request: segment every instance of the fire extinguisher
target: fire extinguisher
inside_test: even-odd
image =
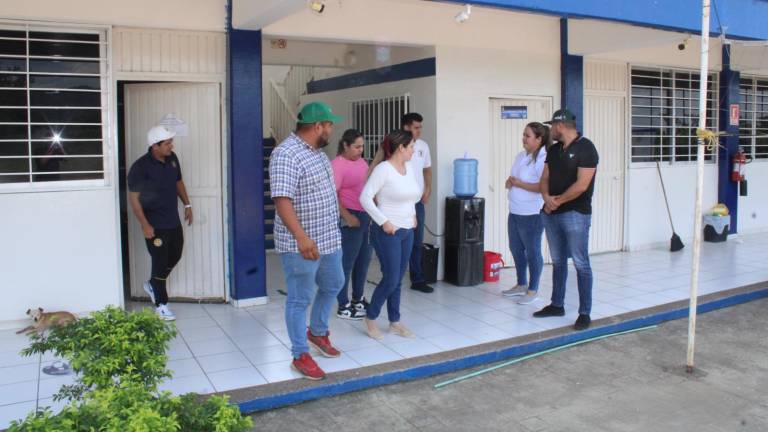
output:
[[[746,153],[740,149],[732,156],[732,164],[731,181],[736,182],[740,182],[745,180],[744,170],[744,166],[747,162]]]
[[[733,156],[731,160],[732,164],[731,181],[739,183],[740,196],[747,196],[747,182],[745,175],[744,165],[751,162],[752,158],[747,156],[743,150],[739,149]]]

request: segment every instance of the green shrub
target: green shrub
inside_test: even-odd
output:
[[[230,405],[226,397],[214,396],[207,399],[193,393],[174,398],[169,392],[158,392],[158,383],[171,375],[166,368],[168,343],[176,334],[175,328],[160,319],[150,311],[128,313],[111,307],[67,326],[53,329],[44,337],[32,335],[32,345],[21,353],[30,355],[51,351],[70,362],[73,370],[78,373],[75,385],[64,386],[54,398],[69,401],[59,414],[54,415],[48,410],[30,413],[22,422],[12,422],[9,432],[83,432],[87,431],[130,432],[244,432],[253,428],[250,417],[243,417],[236,406]]]

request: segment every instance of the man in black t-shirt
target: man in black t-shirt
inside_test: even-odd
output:
[[[551,137],[558,142],[548,149],[544,168],[540,183],[544,204],[541,214],[553,263],[553,290],[550,304],[532,315],[536,317],[564,316],[564,301],[568,268],[568,257],[572,257],[577,273],[577,282],[579,294],[579,315],[574,327],[577,331],[586,329],[590,326],[591,299],[593,279],[588,252],[592,208],[591,203],[594,187],[596,169],[599,159],[597,151],[593,143],[578,132],[575,123],[575,117],[568,109],[562,109],[555,112],[551,121],[546,123],[551,124]]]
[[[176,134],[162,126],[156,126],[149,130],[147,138],[149,146],[148,152],[134,162],[129,171],[128,178],[129,198],[132,209],[140,223],[151,259],[152,265],[150,280],[144,283],[143,287],[156,307],[158,315],[165,320],[174,320],[175,316],[167,306],[168,300],[166,281],[176,264],[180,261],[183,247],[183,232],[178,211],[178,199],[182,199],[185,209],[185,219],[191,226],[193,216],[190,202],[182,179],[180,163],[173,149],[173,138]]]

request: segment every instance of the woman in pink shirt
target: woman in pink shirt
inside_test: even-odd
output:
[[[365,317],[368,304],[364,297],[364,288],[372,252],[369,237],[370,216],[364,211],[359,199],[367,178],[368,164],[362,157],[364,146],[364,141],[361,133],[353,128],[345,131],[339,143],[337,155],[331,162],[340,207],[342,243],[342,261],[345,278],[344,284],[337,297],[339,306],[337,316],[344,319],[361,320]],[[350,279],[352,280],[352,298],[350,303],[348,295],[348,287]]]

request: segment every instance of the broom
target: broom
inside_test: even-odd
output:
[[[674,252],[682,250],[684,246],[679,235],[675,231],[669,206],[664,183],[662,175],[660,169],[660,165],[658,161],[656,161],[657,170],[661,184],[664,198],[670,223],[672,230],[672,236],[670,242],[670,251]]]

